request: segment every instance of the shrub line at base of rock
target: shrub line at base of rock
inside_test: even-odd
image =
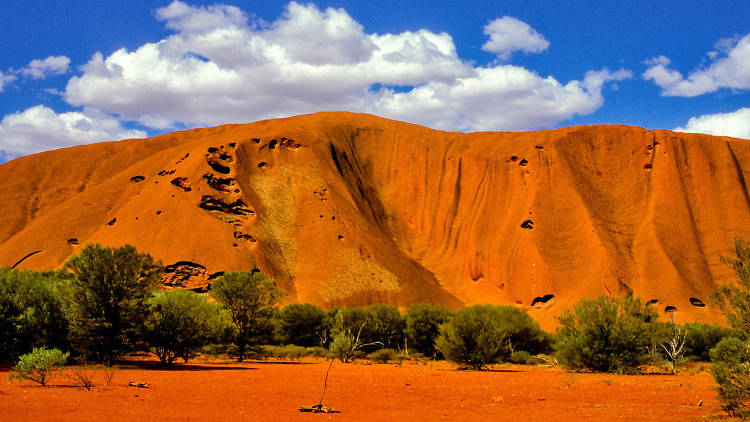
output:
[[[58,350],[54,368],[70,360],[111,364],[133,352],[151,351],[166,368],[174,365],[178,359],[186,363],[201,353],[231,355],[239,361],[252,358],[298,359],[303,356],[335,357],[344,362],[365,358],[377,363],[397,363],[407,359],[448,359],[463,367],[481,371],[497,363],[535,364],[559,362],[570,368],[633,374],[643,365],[661,365],[673,372],[688,358],[698,360],[716,359],[716,380],[736,379],[737,366],[731,362],[744,359],[745,336],[739,328],[748,317],[741,313],[729,315],[735,329],[692,323],[659,322],[655,308],[633,296],[615,298],[606,296],[582,301],[559,316],[560,326],[555,334],[545,332],[524,310],[513,306],[476,305],[453,311],[438,305],[412,304],[403,315],[396,306],[384,304],[323,309],[307,302],[278,307],[284,293],[273,280],[259,271],[216,273],[208,295],[182,289],[159,291],[157,287],[165,269],[161,263],[127,245],[116,249],[93,244],[85,247],[68,261],[62,270],[41,273],[0,268],[0,360],[17,363],[13,373],[29,373],[30,352],[36,359],[48,350]],[[750,247],[743,243],[738,253],[746,253],[741,262],[728,260],[745,278],[744,259],[750,261]],[[727,298],[750,297],[725,287],[720,293]],[[731,411],[739,415],[743,408],[735,403]],[[166,268],[173,273],[183,261]],[[727,302],[735,307],[742,302]],[[722,346],[709,353],[718,343]]]

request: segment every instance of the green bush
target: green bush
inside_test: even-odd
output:
[[[375,363],[385,364],[396,361],[400,362],[406,359],[406,356],[400,351],[389,348],[382,348],[371,353],[366,357]]]
[[[14,362],[19,356],[29,352],[35,347],[45,346],[63,349],[67,348],[68,325],[64,313],[66,286],[66,280],[58,272],[40,273],[32,271],[18,271],[0,267],[0,362]]]
[[[345,363],[349,363],[354,357],[358,356],[358,343],[355,337],[345,333],[341,332],[334,335],[329,347],[330,353],[336,358]],[[359,352],[360,356],[363,353]]]
[[[328,358],[332,356],[330,356],[330,352],[327,348],[319,347],[315,346],[317,347],[309,347],[307,348],[309,357],[310,356],[322,358]]]
[[[449,360],[466,365],[478,370],[489,364],[498,362],[509,356],[511,351],[508,342],[508,329],[502,325],[503,317],[503,312],[499,307],[491,305],[476,305],[459,310],[451,320],[441,326],[441,333],[436,342],[437,349]]]
[[[261,347],[263,358],[288,359],[296,360],[308,355],[305,347],[294,345],[265,345]]]
[[[329,351],[321,347],[305,347],[289,344],[291,345],[267,345],[262,347],[264,357],[271,357],[277,359],[285,359],[298,360],[304,357],[312,356],[317,357],[328,357]]]
[[[273,307],[285,293],[277,289],[274,281],[255,269],[249,272],[233,272],[227,273],[215,280],[211,286],[211,295],[220,303],[228,309],[234,327],[233,334],[233,341],[237,347],[237,357],[240,362],[244,360],[248,347],[261,343],[273,331],[272,318],[274,314]]]
[[[20,380],[24,379],[36,382],[44,386],[52,377],[58,371],[63,369],[69,355],[69,353],[64,353],[58,349],[48,349],[43,347],[41,348],[35,348],[29,353],[23,355],[19,358],[18,363],[9,371],[9,377]]]
[[[745,418],[750,417],[750,411],[747,405],[750,401],[750,348],[745,341],[733,337],[729,337],[722,340],[710,353],[711,358],[713,362],[712,373],[718,384],[717,390],[724,410],[730,415]]]
[[[512,353],[509,359],[510,362],[516,364],[521,365],[525,365],[529,364],[533,362],[535,358],[529,353],[525,351],[521,350],[522,351],[516,351]]]
[[[687,323],[682,326],[687,334],[687,339],[685,345],[686,350],[685,354],[703,362],[708,362],[711,360],[709,352],[722,340],[728,337],[732,337],[735,333],[733,329],[710,324],[692,323]]]
[[[729,337],[722,340],[710,353],[713,364],[713,375],[719,386],[717,390],[724,409],[728,414],[745,418],[750,418],[750,411],[746,405],[750,400],[750,353],[748,345],[750,338],[750,243],[736,237],[734,244],[734,258],[723,258],[724,262],[731,267],[737,277],[734,283],[727,283],[716,290],[712,297],[721,307],[739,339]]]
[[[392,305],[382,304],[373,304],[366,309],[370,316],[371,322],[371,338],[367,339],[372,342],[378,342],[380,347],[395,349],[399,349],[403,347],[404,343],[404,337],[405,321],[398,308]]]
[[[722,259],[726,264],[732,268],[736,276],[736,281],[727,283],[721,286],[714,291],[712,298],[723,310],[731,327],[736,330],[736,334],[742,338],[746,338],[750,337],[750,243],[736,237],[734,247],[735,258],[729,258],[723,257]]]
[[[546,354],[552,352],[552,336],[542,330],[537,322],[532,319],[526,312],[513,306],[498,306],[498,310],[501,327],[504,331],[512,351],[525,351],[532,355],[539,354]]]
[[[453,313],[448,309],[438,305],[418,304],[414,304],[407,309],[405,331],[408,341],[408,347],[410,352],[413,350],[426,356],[434,358],[438,358],[438,353],[435,347],[435,342],[440,333],[440,326],[449,320]]]
[[[278,330],[282,343],[307,347],[320,346],[324,345],[327,340],[327,334],[329,326],[329,321],[327,313],[319,307],[312,304],[305,303],[303,304],[292,304],[285,307],[278,313]]]
[[[382,347],[399,348],[403,346],[405,321],[401,314],[395,306],[383,304],[375,304],[365,308],[353,306],[335,309],[329,312],[329,316],[331,336],[334,337],[338,334],[344,333],[353,338],[358,336],[359,342],[359,348],[368,353]]]
[[[329,312],[331,327],[331,335],[334,336],[342,332],[349,333],[353,336],[359,335],[360,342],[367,343],[376,341],[371,314],[365,308],[353,306],[351,307],[345,307],[336,309],[334,313]]]
[[[216,342],[228,321],[222,316],[222,310],[218,305],[207,302],[206,298],[194,292],[187,290],[170,290],[172,291],[158,293],[149,300],[149,313],[144,325],[144,337],[149,347],[158,357],[162,365],[169,367],[176,358],[182,358],[186,362],[197,355],[199,350],[204,346],[212,342]]]
[[[350,362],[353,358],[365,355],[361,349],[367,347],[382,347],[382,343],[372,341],[375,336],[375,331],[371,328],[374,326],[371,315],[367,310],[359,307],[338,308],[331,317],[332,329],[331,327],[332,338],[329,348],[332,355],[345,363]]]
[[[118,248],[110,248],[95,244],[86,246],[80,253],[67,261],[64,267],[72,272],[69,314],[71,341],[84,360],[94,360],[111,364],[112,360],[137,348],[140,338],[140,329],[148,313],[147,301],[151,296],[161,276],[163,269],[160,262],[154,262],[150,255],[138,253],[133,246],[128,245]]]
[[[649,347],[652,343],[654,325],[657,315],[652,308],[642,303],[638,298],[631,296],[616,298],[602,296],[595,299],[585,299],[576,304],[573,310],[565,310],[558,318],[561,325],[558,329],[557,354],[563,365],[573,369],[586,368],[597,371],[607,372],[630,373],[635,371],[636,367],[649,361]]]

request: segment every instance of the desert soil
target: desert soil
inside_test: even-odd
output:
[[[560,368],[502,365],[481,372],[458,370],[455,365],[444,362],[433,363],[371,364],[363,360],[353,364],[333,363],[323,404],[342,412],[337,414],[298,413],[298,407],[316,404],[320,397],[324,376],[330,362],[324,360],[306,359],[292,362],[252,361],[241,364],[217,360],[200,360],[169,370],[159,369],[152,360],[119,366],[110,386],[104,385],[103,373],[97,374],[95,390],[87,392],[65,377],[55,378],[47,388],[28,382],[5,381],[8,367],[0,368],[0,420],[7,421],[227,421],[337,420],[342,421],[367,421],[404,420],[409,422],[442,420],[597,421],[681,421],[723,418],[710,374],[704,371],[692,374],[620,376],[611,374],[575,373]],[[129,382],[149,382],[150,388],[128,387]]]

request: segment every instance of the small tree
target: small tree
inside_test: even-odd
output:
[[[371,341],[376,341],[382,345],[379,347],[384,347],[394,349],[399,349],[403,348],[405,322],[403,317],[396,306],[384,304],[374,304],[367,308],[372,324],[372,337]]]
[[[369,346],[382,346],[382,342],[367,342],[363,340],[363,332],[365,332],[365,328],[371,321],[367,318],[362,319],[356,318],[351,318],[348,322],[345,318],[347,308],[351,316],[360,314],[353,309],[363,309],[351,307],[338,310],[335,319],[337,322],[332,330],[333,336],[329,349],[335,358],[339,358],[344,363],[348,363],[356,356],[360,349]]]
[[[739,339],[735,338],[727,338],[721,341],[711,353],[711,358],[714,363],[713,372],[714,377],[719,385],[717,389],[725,411],[731,415],[743,417],[750,417],[750,412],[747,405],[750,401],[750,337],[750,243],[736,237],[734,245],[734,258],[723,258],[724,262],[732,268],[736,276],[736,281],[732,283],[727,283],[717,289],[712,297],[721,307]]]
[[[350,333],[354,335],[358,334],[362,343],[370,343],[376,341],[375,334],[372,322],[372,315],[363,307],[352,306],[350,307],[344,307],[329,311],[331,327],[331,335],[332,341],[337,334],[344,333]]]
[[[489,364],[498,362],[510,355],[510,350],[506,328],[502,324],[502,312],[497,306],[489,305],[476,305],[459,310],[451,320],[441,326],[441,333],[436,342],[437,349],[448,359],[455,362],[465,364],[476,370],[480,370]]]
[[[359,336],[340,333],[334,336],[330,345],[329,349],[335,358],[337,358],[344,363],[349,363],[355,355],[360,346]]]
[[[736,275],[736,281],[732,283],[726,283],[715,290],[712,296],[713,300],[718,303],[724,312],[731,327],[735,329],[742,339],[747,339],[750,334],[750,243],[736,237],[734,245],[734,257],[730,258],[722,257],[723,262],[730,266]]]
[[[327,331],[329,327],[329,320],[326,312],[319,307],[315,305],[307,303],[301,304],[292,304],[285,307],[279,312],[279,334],[284,344],[293,344],[306,347],[323,346],[327,340]]]
[[[533,355],[545,353],[550,353],[552,350],[552,340],[551,336],[542,330],[537,322],[535,321],[523,310],[513,306],[498,306],[499,321],[507,339],[511,352],[523,351]]]
[[[211,294],[216,300],[227,308],[235,329],[233,339],[237,349],[238,361],[243,362],[248,346],[252,344],[270,328],[273,307],[285,293],[276,288],[274,281],[256,270],[250,272],[235,272],[227,273],[213,282],[211,286]]]
[[[565,310],[558,318],[561,325],[558,329],[558,355],[563,364],[571,368],[586,368],[598,371],[624,373],[633,372],[637,366],[647,363],[649,359],[649,348],[654,328],[653,323],[657,317],[656,311],[633,296],[618,298],[601,296],[595,299],[586,299],[579,302],[573,310]]]
[[[67,348],[67,336],[68,324],[64,314],[65,280],[56,272],[41,273],[30,271],[18,271],[0,267],[0,362],[13,362],[21,355],[29,352],[35,347],[46,346],[60,348]]]
[[[25,354],[20,357],[18,363],[9,371],[9,377],[20,380],[25,379],[33,381],[45,386],[46,384],[55,373],[63,368],[70,353],[64,353],[57,349],[49,349],[43,348],[35,348],[29,353]]]
[[[750,417],[748,406],[750,402],[750,357],[750,349],[747,342],[733,337],[723,339],[710,353],[713,362],[712,373],[718,385],[717,389],[723,408],[729,415],[744,418]]]
[[[79,254],[69,259],[64,266],[72,273],[69,316],[71,337],[74,345],[86,361],[90,359],[111,364],[112,360],[136,348],[139,340],[140,329],[148,312],[148,306],[146,302],[151,296],[163,270],[160,262],[154,262],[150,255],[138,253],[133,246],[128,245],[118,248],[106,247],[96,244],[86,246]]]
[[[734,330],[728,327],[722,327],[710,324],[692,323],[691,322],[683,324],[683,329],[686,333],[685,356],[691,356],[703,362],[710,362],[711,360],[709,353],[711,349],[717,346],[719,342],[725,338],[735,336]]]
[[[677,366],[683,364],[685,360],[685,354],[686,350],[685,346],[687,338],[687,332],[678,325],[673,322],[670,324],[670,329],[664,342],[659,345],[661,348],[666,361],[669,365],[670,373],[674,374]]]
[[[144,337],[147,343],[160,360],[162,365],[169,367],[176,358],[182,358],[186,362],[197,355],[197,351],[203,346],[217,339],[224,323],[221,313],[221,309],[218,305],[207,302],[206,298],[194,292],[187,290],[174,290],[155,294],[149,301],[149,313],[144,326]]]
[[[438,305],[418,304],[414,304],[407,309],[405,329],[409,348],[432,358],[436,358],[438,353],[435,347],[435,342],[440,333],[440,326],[449,320],[452,316],[452,312],[446,308]]]

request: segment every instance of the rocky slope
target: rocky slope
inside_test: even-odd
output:
[[[167,264],[166,286],[205,289],[221,272],[257,268],[271,275],[288,294],[286,302],[311,302],[324,306],[386,302],[404,306],[417,302],[432,302],[454,307],[477,303],[513,304],[526,308],[547,327],[553,326],[553,316],[583,297],[632,292],[679,320],[722,321],[719,313],[707,299],[711,289],[732,275],[719,257],[729,255],[734,235],[750,238],[750,199],[745,182],[750,170],[750,141],[622,126],[589,126],[525,133],[448,133],[364,114],[322,113],[283,119],[178,132],[147,139],[94,144],[36,154],[0,165],[0,265],[11,266],[30,253],[18,266],[37,270],[57,268],[86,243],[132,244]]]

